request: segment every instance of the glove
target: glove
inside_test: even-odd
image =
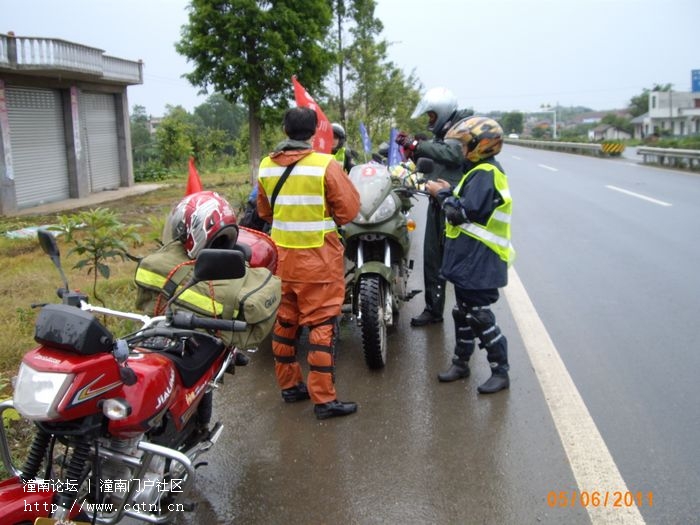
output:
[[[404,132],[400,132],[397,136],[395,140],[396,143],[403,147],[405,151],[409,151],[412,152],[417,146],[419,141],[412,136],[408,135]]]
[[[413,159],[414,151],[419,141],[413,137],[401,131],[396,137],[395,142],[401,146],[404,158],[408,160]]]
[[[456,226],[468,222],[466,211],[459,200],[455,196],[450,196],[445,199],[442,206],[446,219],[451,225]]]

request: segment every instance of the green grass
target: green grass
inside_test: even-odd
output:
[[[90,208],[86,207],[57,214],[0,217],[0,308],[3,314],[0,318],[0,330],[3,335],[0,344],[0,400],[12,397],[11,379],[16,373],[24,353],[36,346],[34,339],[34,324],[39,308],[31,308],[33,303],[57,303],[56,289],[63,285],[60,276],[51,260],[41,250],[36,239],[10,239],[4,233],[26,227],[57,223],[58,215],[69,215]],[[112,210],[123,224],[138,224],[143,244],[129,250],[134,256],[143,256],[157,249],[165,218],[174,204],[184,196],[186,182],[183,176],[164,181],[161,189],[141,195],[103,203],[98,206]],[[133,277],[137,263],[129,260],[112,259],[107,261],[111,271],[110,279],[98,278],[98,293],[106,299],[106,307],[131,311],[134,307],[136,292]],[[240,168],[229,172],[199,173],[204,189],[216,191],[229,200],[234,209],[240,210],[251,188],[247,171]],[[58,242],[62,257],[62,266],[72,289],[79,289],[87,293],[92,289],[92,275],[72,269],[78,257],[67,255],[71,247],[62,242],[59,236]],[[10,429],[10,440],[20,448],[25,438],[24,432],[16,422],[4,422]],[[117,335],[122,335],[127,328],[118,323],[108,327]]]

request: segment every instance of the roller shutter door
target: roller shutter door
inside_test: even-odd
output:
[[[117,128],[117,120],[114,96],[110,94],[103,94],[82,92],[80,99],[82,128],[84,132],[84,142],[86,146],[90,185],[90,192],[97,192],[109,189],[117,189],[120,185],[120,173]]]
[[[34,88],[6,87],[6,92],[10,130],[10,140],[15,178],[15,186],[17,205],[19,209],[31,207],[45,203],[68,199],[70,193],[62,101],[61,93],[57,90]]]

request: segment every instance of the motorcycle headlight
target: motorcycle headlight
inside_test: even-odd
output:
[[[396,212],[396,202],[392,194],[389,194],[379,206],[375,212],[366,220],[360,213],[353,221],[359,224],[369,224],[380,223],[390,218]]]
[[[23,362],[20,367],[16,382],[13,400],[14,408],[24,417],[31,420],[49,420],[58,417],[57,407],[73,379],[73,374],[37,371]]]

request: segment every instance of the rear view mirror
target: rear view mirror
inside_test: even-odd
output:
[[[43,229],[37,229],[37,235],[39,243],[43,251],[52,258],[60,256],[60,252],[56,241],[54,236],[48,231]]]
[[[223,249],[203,249],[197,258],[194,268],[194,278],[197,282],[204,281],[242,278],[246,274],[245,257],[243,252],[237,250]]]

